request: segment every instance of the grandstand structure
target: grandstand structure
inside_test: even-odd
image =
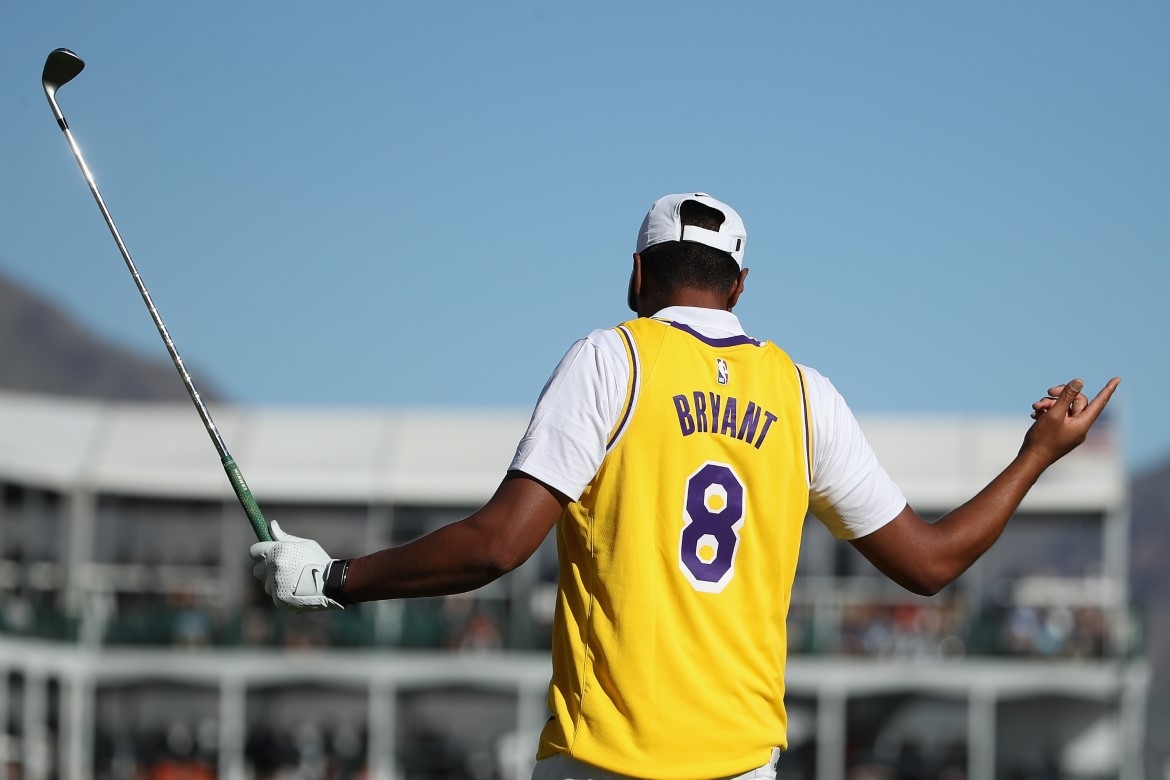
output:
[[[28,780],[173,776],[247,778],[282,776],[411,780],[528,777],[545,707],[557,559],[550,539],[526,565],[488,587],[464,596],[364,605],[337,613],[293,617],[276,611],[250,574],[251,530],[189,405],[101,402],[0,392],[0,765]],[[847,543],[837,542],[811,517],[807,524],[789,623],[789,749],[780,762],[782,779],[1050,777],[1140,779],[1148,671],[1127,588],[1129,529],[1125,475],[1115,429],[1103,419],[1083,446],[1051,469],[1035,487],[997,545],[955,584],[931,599],[914,596],[883,579]],[[216,411],[217,422],[266,514],[292,533],[311,536],[342,558],[406,541],[469,513],[493,492],[527,423],[527,413],[458,409],[402,410],[227,407]],[[880,458],[921,514],[935,518],[977,492],[1014,455],[1029,420],[979,415],[862,416],[862,425]]]

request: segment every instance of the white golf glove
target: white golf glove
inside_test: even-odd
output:
[[[274,520],[270,525],[273,541],[254,543],[250,549],[250,555],[257,562],[253,570],[254,576],[264,584],[264,589],[277,606],[297,613],[333,609],[344,609],[343,605],[323,594],[327,569],[333,560],[316,541],[285,534]]]

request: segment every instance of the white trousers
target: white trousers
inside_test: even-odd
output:
[[[562,753],[558,753],[553,756],[537,761],[531,780],[640,780],[637,778],[601,769],[577,760]],[[779,748],[775,748],[768,764],[741,774],[711,780],[776,780],[776,763],[781,752]]]

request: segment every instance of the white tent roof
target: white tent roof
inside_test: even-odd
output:
[[[358,503],[389,502],[458,504],[483,502],[496,487],[528,422],[529,410],[314,408],[224,406],[212,410],[222,436],[258,498],[269,501]],[[80,487],[102,492],[144,496],[229,499],[232,495],[211,443],[194,409],[189,404],[115,403],[0,392],[0,479],[67,492]],[[974,494],[1005,466],[1018,449],[1028,418],[969,415],[866,415],[860,421],[881,462],[920,511],[949,508]],[[1124,472],[1115,436],[1108,426],[1099,424],[1088,442],[1049,471],[1030,494],[1027,503],[1032,510],[1109,509],[1124,500]]]

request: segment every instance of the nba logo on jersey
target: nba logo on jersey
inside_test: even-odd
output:
[[[721,358],[717,358],[716,362],[717,368],[717,375],[718,383],[725,386],[728,382],[729,377],[728,372],[728,364]]]

